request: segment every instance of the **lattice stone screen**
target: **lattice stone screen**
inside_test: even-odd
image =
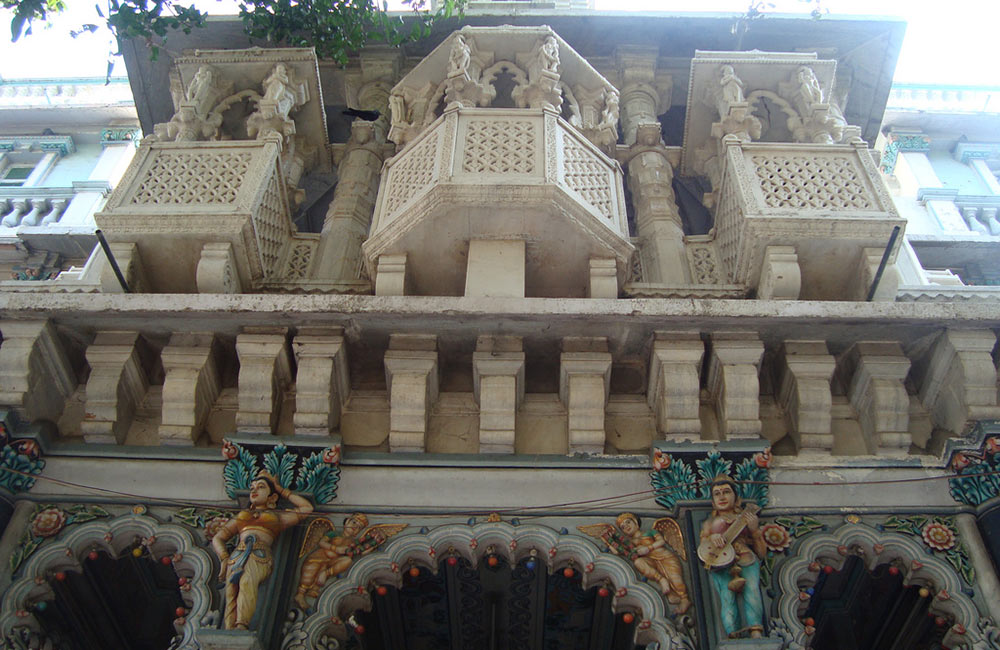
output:
[[[294,231],[289,215],[288,199],[280,168],[277,146],[272,142],[242,141],[236,142],[152,143],[141,146],[122,182],[111,196],[104,210],[94,217],[111,241],[136,242],[144,263],[152,272],[151,283],[160,291],[194,291],[194,275],[204,243],[228,243],[232,245],[233,260],[243,287],[249,288],[283,274],[282,265]]]
[[[728,281],[753,286],[759,276],[765,249],[769,246],[792,246],[796,248],[803,275],[804,292],[808,277],[831,277],[852,270],[865,248],[885,248],[894,225],[902,224],[864,142],[850,145],[827,145],[754,143],[748,144],[732,143],[728,144],[715,217],[717,240]],[[829,265],[830,258],[823,256],[828,251],[836,251],[836,266]]]

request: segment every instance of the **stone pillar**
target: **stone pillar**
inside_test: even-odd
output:
[[[636,153],[628,163],[628,177],[635,213],[638,235],[643,256],[644,270],[653,282],[675,286],[692,283],[685,253],[683,226],[672,187],[673,171],[662,147],[658,146]],[[658,123],[656,127],[657,144],[659,139]]]
[[[54,327],[47,321],[6,321],[0,321],[0,332],[3,338],[0,348],[0,405],[13,407],[17,413],[30,423],[42,419],[54,422],[59,419],[67,399],[77,387],[77,378],[72,368]]]
[[[514,453],[516,414],[524,398],[524,356],[521,337],[479,336],[473,358],[474,386],[475,395],[480,407],[479,446],[480,453]]]
[[[620,118],[625,145],[634,145],[637,140],[637,132],[642,125],[655,124],[659,130],[658,115],[669,107],[673,80],[662,75],[657,75],[657,61],[659,52],[657,47],[632,46],[620,46],[615,51],[614,56],[620,82]]]
[[[612,357],[609,352],[606,338],[567,337],[563,339],[560,361],[560,377],[559,390],[560,398],[568,412],[569,453],[581,453],[600,454],[605,450],[605,409],[609,395]]]
[[[697,332],[674,332],[656,331],[650,363],[647,398],[649,406],[656,415],[657,430],[668,440],[700,440],[701,424],[699,413],[700,399],[700,373],[704,352],[704,344]]]
[[[758,369],[763,356],[764,346],[755,333],[718,333],[712,336],[707,381],[708,392],[715,408],[722,439],[756,439],[762,430],[759,414],[759,384]]]
[[[86,443],[112,443],[123,444],[137,408],[141,405],[149,386],[144,351],[139,348],[144,344],[139,334],[133,331],[107,331],[98,333],[86,352],[86,360],[92,369],[86,387],[85,415],[81,427]]]
[[[783,349],[780,383],[777,396],[777,402],[787,414],[790,434],[798,449],[816,449],[830,451],[833,445],[831,426],[832,397],[830,383],[836,366],[834,357],[830,355],[825,341],[785,341]]]
[[[930,413],[935,424],[957,435],[963,431],[968,420],[1000,418],[1000,410],[997,406],[997,372],[991,355],[997,341],[996,335],[988,330],[949,330],[944,332],[935,343],[919,391],[920,400]]]
[[[350,384],[346,345],[342,328],[302,328],[294,339],[293,346],[297,364],[296,385],[296,409],[294,417],[296,435],[315,435],[326,436],[339,427],[341,412],[350,394]]]
[[[798,299],[801,287],[801,273],[795,248],[791,246],[768,246],[766,249],[757,288],[757,295],[760,300],[794,300]]]
[[[201,434],[205,423],[221,391],[221,381],[214,333],[175,333],[160,354],[165,373],[162,395],[162,413],[159,434],[161,444],[193,445]]]
[[[288,328],[249,327],[237,336],[236,347],[240,365],[238,381],[238,406],[236,425],[240,432],[255,433],[275,433],[284,396],[292,383],[292,361],[287,340]]]
[[[350,282],[358,280],[361,263],[361,245],[367,238],[375,205],[383,160],[384,138],[381,142],[372,123],[356,120],[352,124],[351,137],[346,145],[338,169],[338,182],[322,228],[321,239],[317,253],[318,257],[313,266],[315,279],[339,282]]]
[[[848,351],[847,360],[853,367],[853,374],[848,392],[851,404],[858,413],[860,427],[865,437],[880,449],[892,448],[908,449],[911,442],[909,431],[909,397],[903,383],[909,371],[910,363],[897,342],[858,342]]]
[[[425,451],[427,425],[429,414],[438,397],[439,385],[437,339],[432,335],[415,335],[393,334],[384,358],[386,377],[390,403],[390,422],[389,445],[391,452],[421,452]]]

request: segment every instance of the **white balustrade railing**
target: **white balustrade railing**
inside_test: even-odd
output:
[[[11,188],[0,191],[0,226],[11,228],[22,226],[46,226],[59,222],[64,213],[76,194],[75,190],[68,188]]]

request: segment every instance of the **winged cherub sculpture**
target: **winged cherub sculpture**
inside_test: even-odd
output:
[[[301,568],[298,588],[294,600],[299,607],[306,610],[309,605],[307,598],[316,598],[328,579],[347,571],[354,559],[371,553],[388,539],[406,528],[408,524],[378,524],[369,526],[367,516],[361,513],[355,513],[345,519],[342,531],[337,531],[330,520],[323,518],[313,519],[308,528],[298,558],[306,557]]]
[[[686,559],[682,532],[677,522],[669,517],[656,519],[651,530],[642,533],[639,517],[631,513],[621,513],[614,524],[596,524],[577,527],[581,532],[601,540],[611,552],[630,560],[640,574],[659,585],[661,591],[677,615],[685,613],[691,606],[683,576],[681,561]]]

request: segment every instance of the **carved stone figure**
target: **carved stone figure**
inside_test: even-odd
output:
[[[203,65],[197,71],[188,88],[186,100],[199,104],[214,90],[215,80],[215,73],[209,66]]]
[[[452,44],[449,59],[448,77],[464,74],[467,75],[469,66],[471,61],[471,48],[466,42],[464,35],[458,34]]]
[[[276,114],[286,118],[295,105],[296,97],[291,88],[291,83],[286,66],[282,63],[278,63],[263,83],[264,92],[264,99],[273,102]]]
[[[275,477],[263,469],[251,483],[249,508],[241,511],[221,528],[212,539],[212,546],[221,563],[220,579],[225,583],[224,629],[247,629],[256,609],[260,584],[269,577],[273,568],[272,546],[282,531],[299,523],[313,510],[312,504],[303,497],[280,485]],[[278,497],[286,499],[295,507],[291,510],[276,510]],[[238,540],[231,554],[227,547],[227,542],[235,536]]]
[[[721,102],[728,106],[745,101],[744,93],[745,85],[735,73],[734,68],[730,65],[723,65],[720,69]],[[720,109],[721,116],[725,118],[725,115]]]
[[[802,66],[798,68],[796,75],[799,86],[798,90],[802,101],[805,106],[822,103],[823,101],[822,91],[819,82],[812,69],[806,66]]]
[[[366,555],[372,552],[388,539],[406,528],[407,524],[381,524],[369,526],[367,517],[361,513],[355,513],[344,520],[344,529],[337,533],[330,521],[324,518],[314,520],[309,526],[299,554],[300,558],[308,555],[301,568],[299,583],[294,600],[303,610],[309,608],[307,598],[316,598],[328,579],[344,572],[352,565],[354,558]]]
[[[553,36],[549,36],[544,39],[541,45],[539,52],[539,60],[543,71],[554,73],[558,73],[558,69],[560,64],[558,44]]]
[[[617,90],[613,88],[608,88],[605,94],[605,107],[602,113],[601,122],[598,128],[608,128],[617,129],[617,125],[619,117],[619,94]]]
[[[580,531],[603,541],[611,552],[629,559],[639,573],[657,585],[677,614],[684,614],[691,606],[683,576],[681,560],[686,558],[681,530],[673,518],[662,518],[655,521],[652,530],[642,533],[639,520],[633,513],[621,513],[616,520],[616,526],[609,524],[599,524],[577,527]]]
[[[727,475],[720,475],[712,481],[711,492],[713,509],[711,515],[704,523],[700,535],[701,543],[697,552],[709,571],[711,582],[719,598],[723,626],[730,639],[749,634],[750,638],[761,638],[763,634],[763,606],[760,588],[760,563],[766,552],[766,544],[759,527],[756,504],[743,508],[734,483]]]

